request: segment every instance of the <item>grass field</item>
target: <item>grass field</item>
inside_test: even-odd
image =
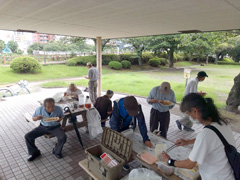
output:
[[[103,90],[111,89],[116,92],[142,96],[147,97],[152,88],[159,85],[164,81],[170,82],[176,96],[177,101],[180,102],[183,96],[185,85],[185,80],[183,77],[183,69],[153,68],[149,66],[145,66],[142,68],[135,66],[130,70],[122,70],[118,71],[112,70],[105,66],[103,67],[102,86]],[[199,92],[201,90],[207,92],[207,97],[212,97],[219,108],[223,108],[228,95],[232,87],[234,77],[237,76],[240,71],[240,66],[226,65],[210,65],[206,66],[193,66],[192,69],[191,78],[196,76],[198,71],[202,70],[206,71],[209,76],[204,82],[200,82],[198,88]],[[42,73],[32,74],[22,74],[18,75],[11,71],[9,67],[0,66],[0,84],[6,84],[19,81],[19,80],[24,79],[31,81],[51,80],[53,81],[42,84],[42,87],[67,87],[69,83],[60,79],[63,78],[80,77],[87,74],[88,70],[85,66],[72,67],[61,65],[42,66]],[[76,84],[80,86],[87,86],[88,80],[83,80],[75,81]],[[178,67],[184,65],[188,66],[192,64],[188,62],[182,62],[174,64]],[[147,71],[150,70],[158,70],[160,71]]]

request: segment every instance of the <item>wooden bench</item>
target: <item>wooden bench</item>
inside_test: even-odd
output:
[[[68,123],[67,120],[67,115],[65,116],[63,121],[61,121],[62,128],[64,131],[65,132],[73,130],[74,128],[72,124],[73,123]],[[33,121],[32,119],[32,115],[35,113],[31,112],[25,113],[22,114],[26,120],[27,122],[31,122],[34,126],[38,127],[40,125],[40,121]],[[83,120],[82,122],[78,122],[77,125],[78,128],[82,127],[87,126],[87,121],[84,113],[83,116]],[[47,138],[55,137],[53,135],[49,134],[47,134],[43,135]],[[109,119],[104,119],[106,120],[101,120],[101,122],[105,122]]]
[[[40,121],[33,121],[32,116],[33,112],[31,113],[24,113],[22,114],[26,120],[27,122],[31,122],[34,126],[38,127],[40,125]],[[47,138],[55,137],[53,135],[49,134],[47,134],[43,135]]]

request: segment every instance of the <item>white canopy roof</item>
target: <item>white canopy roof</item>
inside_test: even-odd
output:
[[[31,30],[40,33],[44,33],[75,36],[97,38],[95,37],[110,38],[115,38],[130,37],[154,35],[178,33],[179,31],[188,30],[213,31],[218,30],[240,29],[240,0],[0,0],[0,29],[9,30]]]

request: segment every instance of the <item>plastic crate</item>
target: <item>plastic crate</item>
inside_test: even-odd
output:
[[[97,176],[103,180],[117,180],[121,178],[123,165],[127,162],[128,162],[131,156],[132,150],[132,141],[128,138],[124,136],[120,133],[111,129],[106,127],[103,132],[101,145],[92,146],[92,147],[86,149],[85,152],[87,153],[88,165],[88,169],[94,173]],[[118,163],[119,164],[111,168],[102,163],[101,164],[99,157],[104,153],[106,153],[111,155]]]

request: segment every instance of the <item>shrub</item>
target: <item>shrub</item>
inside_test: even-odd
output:
[[[218,64],[221,65],[240,65],[240,63],[238,62],[228,62],[218,61]]]
[[[235,61],[230,58],[226,57],[224,58],[223,58],[222,62],[226,62],[233,63]]]
[[[41,70],[41,66],[39,62],[34,58],[26,56],[22,56],[24,57],[18,57],[13,60],[10,64],[10,68],[12,68],[15,72],[20,73],[33,73],[37,71],[40,71]]]
[[[160,58],[154,57],[156,58],[153,58],[149,60],[149,64],[152,66],[156,66],[160,65]]]
[[[124,54],[120,54],[120,60],[123,61],[121,60],[126,60],[130,62],[132,63],[130,64],[138,64],[138,58],[137,54],[134,54],[126,53]]]
[[[128,60],[123,60],[122,62],[121,60],[122,67],[126,69],[130,69],[131,67],[131,62],[127,61]]]
[[[27,51],[27,53],[32,55],[33,53],[33,49],[32,48],[28,48]]]
[[[71,66],[81,65],[85,65],[89,62],[90,62],[94,65],[96,65],[96,56],[92,55],[90,56],[82,56],[71,58],[66,61],[66,65]]]
[[[169,64],[168,60],[164,58],[158,58],[160,62],[160,65],[166,66],[164,65]]]
[[[103,65],[107,65],[110,63],[108,62],[115,61],[120,61],[120,56],[115,54],[103,54],[102,57],[102,63]]]
[[[66,65],[69,66],[76,66],[77,65],[77,61],[76,58],[70,58],[72,59],[68,59],[66,62]]]
[[[148,52],[144,52],[142,55],[142,57],[143,63],[147,63],[149,60],[150,59],[154,57],[153,53]]]
[[[76,57],[76,53],[75,52],[71,52],[70,54],[70,58],[72,58]]]
[[[122,68],[122,64],[120,62],[116,61],[111,61],[111,63],[110,61],[108,65],[109,67],[110,68],[118,70]]]
[[[183,61],[185,58],[185,56],[183,52],[176,52],[178,53],[174,53],[174,62],[179,61]]]

